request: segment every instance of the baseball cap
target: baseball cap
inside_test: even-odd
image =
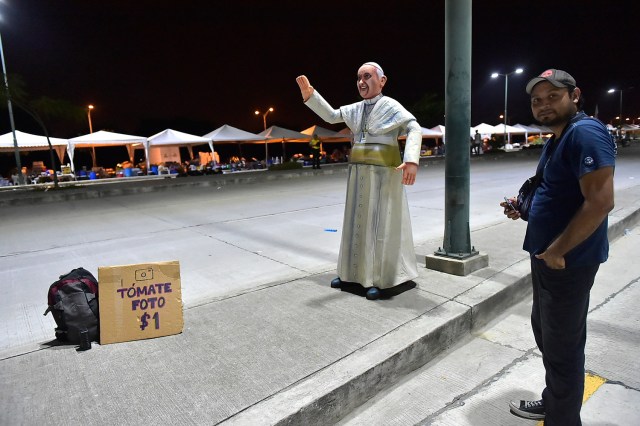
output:
[[[562,88],[563,87],[576,87],[576,81],[570,74],[565,71],[556,69],[548,69],[543,72],[538,76],[534,78],[529,81],[526,87],[526,93],[530,95],[534,86],[540,82],[547,81],[556,87]]]

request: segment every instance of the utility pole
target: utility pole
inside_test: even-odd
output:
[[[443,247],[432,255],[426,256],[426,267],[448,273],[463,276],[488,265],[488,258],[486,254],[481,255],[471,246],[469,222],[470,200],[470,151],[469,147],[471,98],[471,17],[472,13],[471,0],[446,0],[445,13],[445,129],[447,142],[445,156],[445,229]]]
[[[25,184],[25,179],[22,173],[22,167],[20,157],[20,152],[17,141],[15,130],[15,125],[12,106],[10,93],[8,83],[7,74],[2,43],[2,39],[0,34],[0,55],[2,63],[2,67],[4,80],[4,84],[6,93],[10,122],[11,127],[13,136],[15,157],[18,176],[18,184],[21,185]]]

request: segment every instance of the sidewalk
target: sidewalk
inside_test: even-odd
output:
[[[405,374],[421,366],[472,330],[485,324],[502,311],[528,295],[530,283],[528,258],[520,248],[525,228],[523,224],[506,220],[498,224],[475,230],[471,236],[472,243],[488,254],[490,266],[463,278],[421,268],[416,288],[388,300],[372,301],[328,287],[333,274],[318,274],[276,285],[268,285],[236,296],[184,309],[185,329],[181,335],[102,346],[94,343],[91,351],[77,352],[75,346],[54,346],[0,360],[0,381],[6,385],[0,403],[0,424],[191,424],[330,424]],[[610,239],[618,237],[640,217],[640,185],[616,192],[616,208],[610,216]],[[439,239],[416,247],[420,257],[434,252],[441,243]]]

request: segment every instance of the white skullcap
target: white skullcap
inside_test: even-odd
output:
[[[379,70],[380,77],[384,76],[384,72],[381,66],[375,62],[367,62],[362,65],[369,65],[374,67],[378,70]]]

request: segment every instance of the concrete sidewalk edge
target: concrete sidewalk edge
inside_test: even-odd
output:
[[[421,367],[461,338],[486,325],[511,306],[522,300],[531,293],[531,277],[528,259],[524,259],[495,274],[461,295],[404,324],[362,348],[273,395],[224,420],[221,424],[230,425],[246,425],[267,424],[271,425],[320,424],[336,421],[405,375]],[[623,234],[624,229],[632,227],[640,221],[640,206],[633,205],[614,213],[610,220],[608,232],[611,243]],[[434,325],[435,312],[442,316],[443,321]],[[506,278],[509,282],[504,284]]]

